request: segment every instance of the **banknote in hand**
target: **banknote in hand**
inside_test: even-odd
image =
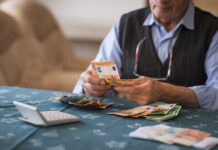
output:
[[[134,85],[134,83],[132,79],[120,79],[119,73],[117,69],[117,67],[115,63],[111,61],[107,61],[97,62],[92,61],[91,64],[92,68],[92,72],[93,76],[100,77],[98,78],[103,78],[106,82],[107,83],[112,86],[130,86]]]
[[[115,63],[111,61],[107,61],[97,62],[92,61],[91,63],[92,69],[92,75],[100,78],[111,78],[120,79],[119,73],[118,72],[117,67]]]
[[[104,78],[107,83],[112,86],[130,86],[134,85],[134,83],[132,79],[123,79],[109,78]]]

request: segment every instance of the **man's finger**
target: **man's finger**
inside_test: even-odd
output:
[[[104,85],[106,86],[99,85],[91,84],[87,82],[82,82],[82,86],[83,88],[88,90],[91,91],[104,91],[112,89],[111,88],[111,86],[109,85]]]
[[[141,82],[143,83],[137,85],[131,86],[120,86],[114,87],[114,91],[115,90],[121,93],[137,94],[139,94],[143,91],[146,90],[145,87],[145,82]]]
[[[108,92],[106,91],[90,91],[86,89],[84,89],[85,94],[87,94],[91,96],[98,97],[103,95]]]
[[[146,100],[139,95],[133,95],[126,93],[128,94],[124,94],[125,97],[130,100],[140,105],[146,105],[150,103],[150,102]]]
[[[113,88],[115,90],[119,92],[120,93],[129,93],[131,88],[133,87],[130,86],[117,86]]]
[[[82,73],[81,78],[84,82],[86,82],[97,85],[106,85],[106,82],[104,80],[97,77],[94,77],[91,73],[91,71],[87,71],[87,72]]]
[[[134,85],[137,85],[145,83],[147,81],[151,79],[147,77],[142,76],[144,77],[141,77],[134,80],[132,81],[134,81]]]

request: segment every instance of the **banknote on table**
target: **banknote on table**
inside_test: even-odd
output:
[[[129,134],[130,137],[142,139],[151,140],[156,140],[164,143],[171,144],[179,144],[185,146],[191,146],[197,148],[206,149],[208,150],[218,144],[218,138],[212,137],[210,137],[210,133],[204,132],[198,130],[194,130],[185,128],[178,128],[172,127],[162,124],[157,124],[159,125],[149,126],[139,127],[139,128],[133,131]]]
[[[182,107],[175,104],[158,104],[153,106],[148,105],[140,106],[133,108],[117,112],[110,112],[107,114],[112,114],[122,116],[126,116],[138,118],[136,117],[142,117],[142,116],[146,118],[147,119],[155,121],[162,121],[173,118],[173,117],[177,116],[181,108]]]
[[[99,98],[93,98],[89,96],[81,95],[76,95],[70,94],[72,95],[63,95],[62,97],[56,98],[54,100],[63,102],[77,106],[83,107],[96,108],[104,109],[113,104],[111,103],[102,103],[103,99]]]
[[[172,128],[160,130],[156,132],[150,134],[149,137],[158,141],[160,141],[169,144],[178,144],[186,146],[191,146],[204,139],[205,138],[210,136],[212,134],[205,132],[204,132],[197,130],[190,129],[184,128],[180,128],[170,127]]]
[[[144,116],[146,119],[156,121],[164,121],[172,118],[177,116],[179,113],[181,109],[181,106],[175,105],[174,107],[169,110],[170,111],[161,110],[159,114],[157,113],[159,112],[154,112],[150,114]],[[162,111],[162,115],[161,113]]]
[[[172,137],[171,141],[174,143],[183,145],[187,146],[191,146],[200,141],[206,138],[207,137],[211,136],[211,134],[206,132],[201,131],[192,129],[187,129],[186,131]]]
[[[174,103],[172,104],[157,104],[153,106],[156,107],[161,108],[161,110],[159,111],[154,112],[149,115],[162,114],[169,114],[167,113],[176,107],[174,106],[178,105]]]
[[[197,143],[193,145],[193,147],[201,149],[209,150],[215,146],[218,145],[218,138],[214,137],[208,137],[204,139]]]
[[[134,85],[134,84],[133,80],[129,79],[120,79],[119,73],[117,69],[117,67],[115,63],[111,61],[107,61],[97,62],[92,61],[91,63],[92,69],[92,74],[97,77],[102,78],[110,85],[113,86],[129,86]]]
[[[109,112],[106,114],[110,114],[122,116],[136,117],[140,117],[151,113],[155,111],[159,111],[161,109],[159,108],[148,105],[143,105],[145,106],[140,106],[133,108],[117,112]]]
[[[167,129],[168,129],[171,127],[163,124],[157,124],[159,125],[146,126],[140,127],[133,131],[129,133],[130,138],[131,137],[143,139],[150,140],[152,140],[152,138],[148,136],[151,134],[156,132],[160,130]]]

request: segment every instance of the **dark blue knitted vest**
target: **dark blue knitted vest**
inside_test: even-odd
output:
[[[205,84],[207,77],[204,66],[206,53],[208,49],[214,35],[218,29],[218,19],[210,14],[197,8],[195,8],[194,30],[190,30],[182,26],[181,31],[173,48],[173,58],[171,74],[167,82],[172,84],[186,86],[201,85]],[[134,70],[135,53],[136,47],[139,42],[144,36],[145,26],[141,26],[150,12],[150,8],[144,8],[125,14],[121,17],[119,31],[119,43],[123,53],[122,59],[121,78],[134,78],[133,72]],[[151,29],[149,26],[146,33],[147,41],[146,39],[142,47],[138,63],[138,72],[139,74],[151,77],[166,77],[166,71],[167,73],[169,58],[162,64],[157,54],[152,40]]]

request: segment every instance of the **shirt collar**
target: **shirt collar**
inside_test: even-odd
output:
[[[185,14],[178,24],[176,25],[179,26],[183,25],[187,28],[191,30],[194,30],[194,20],[195,10],[194,6],[192,2],[190,2],[187,10]],[[156,20],[153,14],[154,13],[150,13],[145,20],[143,24],[145,26],[151,26],[155,24],[160,25]]]

